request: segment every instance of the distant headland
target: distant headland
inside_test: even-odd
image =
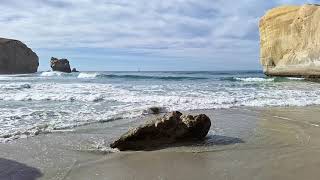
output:
[[[0,38],[0,74],[14,74],[33,73],[37,72],[39,64],[39,58],[35,52],[25,44],[21,41],[12,39]],[[70,66],[69,60],[64,58],[60,59],[52,57],[50,61],[50,66],[53,71],[58,71],[68,73],[74,72],[78,72],[76,68],[71,69]]]

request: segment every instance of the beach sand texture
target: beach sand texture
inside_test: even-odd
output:
[[[318,179],[320,173],[318,169],[320,162],[318,155],[320,148],[319,130],[320,122],[320,113],[317,106],[293,107],[235,108],[228,109],[192,111],[191,114],[205,113],[212,119],[213,124],[206,140],[201,142],[145,152],[118,152],[109,148],[108,144],[127,130],[127,127],[134,127],[153,117],[149,116],[144,119],[121,120],[110,123],[95,124],[78,128],[72,131],[45,134],[25,139],[21,139],[4,144],[0,144],[0,179],[10,179],[10,177],[24,177],[24,179],[72,179],[84,180],[93,179],[97,180],[132,179],[146,180],[157,179],[183,179],[187,180],[202,179],[289,179]],[[8,170],[3,171],[4,167]]]

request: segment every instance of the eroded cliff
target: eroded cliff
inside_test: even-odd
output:
[[[308,4],[309,5],[297,6],[283,6],[270,10],[261,18],[259,27],[260,31],[260,58],[265,74],[277,76],[292,76],[315,77],[320,77],[320,6]]]

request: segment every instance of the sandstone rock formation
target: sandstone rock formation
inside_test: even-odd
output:
[[[10,39],[0,38],[0,74],[8,74],[29,73],[36,73],[39,65],[39,59],[36,53],[34,52],[23,43],[17,40]]]
[[[50,63],[50,65],[53,71],[58,71],[62,72],[71,73],[71,70],[69,62],[67,59],[60,59],[53,57],[52,56]]]
[[[309,4],[308,5],[298,6],[283,6],[270,10],[261,18],[259,27],[260,31],[260,45],[261,47],[260,52],[263,69],[266,75],[283,76],[320,77],[320,6]]]
[[[189,115],[183,115],[179,111],[174,111],[174,112],[167,114],[162,117],[152,121],[147,122],[146,124],[134,129],[130,130],[109,146],[113,148],[117,148],[122,151],[125,150],[146,150],[173,143],[181,141],[192,140],[196,140],[203,139],[207,134],[210,128],[211,124],[210,118],[203,114],[195,116]]]

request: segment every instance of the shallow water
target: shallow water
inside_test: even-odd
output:
[[[303,106],[320,104],[320,83],[310,82],[300,78],[268,78],[258,71],[249,71],[233,72],[226,72],[87,72],[67,74],[58,72],[42,72],[34,74],[18,75],[0,75],[0,142],[6,142],[18,138],[32,136],[41,133],[46,133],[64,130],[71,130],[75,127],[101,122],[114,121],[125,118],[141,117],[145,110],[153,106],[162,107],[168,111],[177,110],[183,110],[215,109],[236,107],[293,106]]]

